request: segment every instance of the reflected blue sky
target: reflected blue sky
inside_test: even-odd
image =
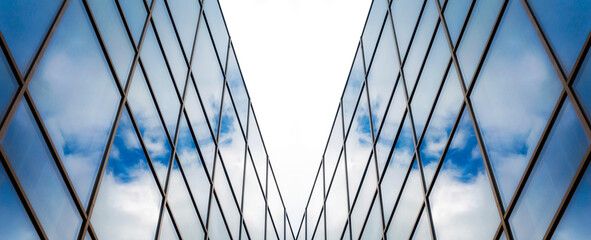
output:
[[[0,165],[0,211],[5,216],[10,216],[10,218],[0,218],[0,236],[10,239],[39,239],[39,238],[33,225],[29,219],[27,214],[15,190],[2,165]]]
[[[345,126],[345,132],[349,127],[351,118],[355,109],[355,105],[358,99],[365,77],[365,72],[363,62],[361,46],[358,46],[357,50],[351,70],[343,93],[342,100],[343,113]]]
[[[21,1],[0,1],[0,9],[4,10],[0,16],[0,30],[20,70],[23,75],[28,69],[36,52],[41,44],[46,32],[50,27],[52,22],[58,11],[62,1],[56,0],[45,1],[44,4],[37,4],[38,2],[34,0],[25,0]],[[10,9],[10,11],[5,10]]]
[[[176,161],[174,161],[172,168],[167,198],[169,204],[173,215],[174,215],[176,223],[181,235],[185,239],[204,239],[204,232],[201,226],[200,219],[195,209],[184,181],[183,177]]]
[[[451,0],[453,1],[448,1],[444,11],[444,18],[445,16],[447,26],[453,45],[457,44],[457,40],[461,29],[472,1],[468,0]]]
[[[90,194],[115,116],[120,97],[108,66],[94,32],[81,1],[71,1],[29,85],[29,89],[47,129],[69,175],[82,203],[86,205]]]
[[[233,47],[231,47],[230,52],[230,57],[228,61],[227,71],[226,75],[227,83],[229,87],[241,124],[244,131],[246,130],[247,119],[249,102],[249,98],[236,57]]]
[[[353,201],[356,192],[358,188],[366,165],[370,156],[373,140],[371,131],[367,95],[364,87],[362,90],[362,94],[354,116],[352,120],[351,127],[346,137],[345,144],[349,182],[349,195],[351,201]]]
[[[403,114],[406,109],[406,99],[402,82],[400,82],[397,86],[389,108],[386,116],[384,122],[382,129],[380,131],[376,145],[378,168],[379,173],[381,177],[381,175],[387,162],[389,155],[394,139],[402,121]]]
[[[229,36],[225,25],[220,7],[218,1],[206,0],[202,2],[204,2],[204,10],[205,18],[214,40],[217,53],[221,63],[225,65],[227,56]]]
[[[123,0],[119,1],[121,8],[126,20],[136,45],[138,45],[140,38],[147,16],[146,9],[142,0]]]
[[[173,20],[178,31],[185,54],[188,58],[191,54],[192,48],[198,20],[200,9],[200,5],[199,1],[187,0],[177,0],[175,1],[167,1]]]
[[[203,159],[208,170],[210,175],[213,167],[213,163],[215,147],[211,129],[210,130],[209,124],[205,116],[195,89],[191,84],[187,91],[185,102],[185,109],[190,123],[201,152]],[[186,134],[181,131],[179,138],[180,141],[184,138],[182,134]],[[181,157],[181,163],[183,160]]]
[[[372,3],[368,17],[363,31],[362,38],[366,67],[368,68],[374,52],[380,32],[384,23],[386,16],[388,4],[388,0],[376,0],[372,2]]]
[[[552,239],[583,239],[591,235],[591,230],[588,226],[588,223],[591,222],[591,215],[588,214],[591,212],[591,206],[589,202],[591,199],[591,172],[587,166],[587,170],[580,182],[575,193],[570,202],[554,234]]]
[[[389,239],[405,239],[409,238],[415,222],[408,219],[415,219],[418,217],[420,208],[423,203],[423,192],[421,184],[421,177],[418,165],[418,161],[415,159],[412,167],[405,184],[403,192],[402,192],[398,203],[386,234]]]
[[[511,1],[507,7],[506,11],[489,51],[481,73],[476,83],[471,97],[476,115],[498,184],[504,205],[509,202],[551,113],[559,95],[562,87],[554,69],[520,1]]]
[[[581,161],[585,155],[591,142],[580,123],[573,107],[569,99],[566,99],[546,142],[544,147],[535,165],[518,202],[517,203],[510,219],[514,235],[518,238],[541,238],[544,234],[578,168]]]
[[[403,60],[405,57],[409,43],[422,7],[425,1],[415,0],[395,0],[391,5],[391,10],[398,43],[400,56]]]
[[[578,95],[580,100],[586,111],[589,117],[591,114],[591,94],[587,94],[591,91],[591,54],[588,54],[585,61],[581,67],[573,85],[575,90]]]
[[[58,170],[32,115],[26,103],[22,99],[2,140],[1,144],[16,175],[48,237],[54,239],[75,239],[82,221]]]
[[[4,54],[0,54],[0,114],[3,115],[7,108],[10,101],[13,96],[18,85],[10,67],[7,62]]]

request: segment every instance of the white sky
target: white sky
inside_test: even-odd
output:
[[[293,228],[298,227],[331,127],[341,94],[343,90],[370,5],[372,0],[219,0],[235,49],[237,56],[259,123],[264,140],[280,186]]]

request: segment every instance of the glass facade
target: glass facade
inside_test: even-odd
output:
[[[591,2],[582,0],[560,1],[509,0],[499,1],[469,0],[373,0],[325,150],[296,236],[301,239],[589,239],[590,184],[591,120],[590,88]]]
[[[0,238],[16,239],[296,239],[270,162],[219,4],[217,0],[56,0],[52,1],[0,1],[0,163]]]

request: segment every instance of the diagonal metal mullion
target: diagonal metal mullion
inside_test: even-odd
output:
[[[246,126],[246,137],[244,153],[242,180],[242,188],[240,206],[240,210],[241,214],[240,219],[241,227],[239,233],[239,238],[237,239],[241,240],[242,238],[242,228],[245,223],[244,222],[243,209],[244,211],[244,198],[246,175],[248,152],[249,140],[248,142],[249,128],[250,112],[248,109],[247,113]],[[250,110],[250,98],[248,98],[248,102],[247,105]]]

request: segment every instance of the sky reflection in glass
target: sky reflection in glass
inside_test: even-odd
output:
[[[7,109],[9,103],[13,96],[18,85],[10,67],[3,54],[0,54],[0,118]]]
[[[588,54],[585,61],[582,65],[577,76],[573,85],[575,90],[578,95],[581,102],[586,111],[588,116],[591,116],[591,94],[589,94],[591,91],[591,54]]]
[[[39,239],[39,238],[33,225],[29,219],[27,214],[15,190],[2,165],[0,163],[0,212],[5,216],[10,216],[10,218],[0,218],[0,236],[7,239],[21,239],[26,240],[31,239]]]
[[[583,239],[591,235],[591,230],[588,226],[588,223],[591,222],[591,215],[588,214],[591,212],[591,206],[588,201],[591,201],[591,172],[587,166],[587,171],[581,180],[574,195],[571,200],[552,238],[553,239]]]
[[[205,234],[201,226],[199,217],[191,199],[187,188],[186,187],[184,179],[176,161],[174,161],[171,172],[167,200],[173,213],[181,236],[185,239],[203,239]]]
[[[120,5],[123,13],[127,22],[127,24],[135,41],[136,46],[138,45],[140,38],[147,16],[146,9],[142,0],[119,0]]]
[[[362,37],[363,46],[366,66],[364,67],[368,68],[374,52],[380,32],[384,23],[386,17],[388,4],[388,0],[376,0],[371,2],[372,3],[363,32]]]

